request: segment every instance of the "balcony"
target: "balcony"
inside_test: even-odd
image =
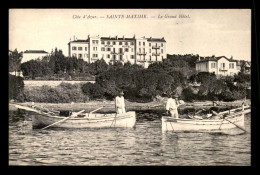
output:
[[[111,50],[111,54],[118,55],[124,55],[124,52],[117,52],[119,53],[112,51]]]
[[[228,71],[228,69],[224,67],[222,67],[218,69],[220,70],[218,71]]]
[[[152,53],[152,56],[160,56],[160,53]]]
[[[137,55],[146,55],[148,53],[146,52],[138,52]]]
[[[160,46],[152,46],[152,49],[160,49]]]

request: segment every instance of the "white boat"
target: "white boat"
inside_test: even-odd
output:
[[[86,117],[72,117],[66,120],[67,117],[48,115],[37,114],[32,116],[32,122],[33,128],[42,128],[51,125],[52,128],[103,128],[116,127],[120,127],[131,128],[135,126],[136,120],[136,115],[134,111],[130,111],[123,114],[88,114],[88,113],[84,115]],[[65,120],[61,122],[58,122],[62,120]],[[57,124],[53,123],[57,122]]]
[[[245,111],[243,107],[241,108],[237,108],[232,110],[226,111],[219,113],[219,115],[228,114],[225,118],[219,119],[200,119],[196,118],[192,119],[184,119],[178,118],[180,119],[174,119],[168,116],[162,116],[162,132],[172,131],[177,132],[221,132],[229,130],[234,128],[239,127],[243,129],[244,125],[244,114],[250,112],[250,109],[246,109]],[[239,113],[236,111],[240,109]]]
[[[32,124],[33,128],[39,128],[43,129],[51,127],[54,128],[101,128],[116,127],[120,127],[131,128],[135,126],[136,122],[136,114],[134,111],[130,111],[123,114],[118,114],[114,113],[108,114],[92,113],[104,107],[101,107],[91,112],[87,113],[82,113],[86,110],[83,110],[78,112],[62,111],[50,111],[45,108],[37,106],[31,107],[27,106],[15,105],[15,107],[32,112]]]

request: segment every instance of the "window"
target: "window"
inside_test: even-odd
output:
[[[139,53],[141,53],[141,48],[139,48]]]
[[[119,48],[119,53],[123,53],[123,49],[121,48]]]
[[[111,51],[111,48],[107,48],[107,51]]]
[[[206,63],[206,70],[208,66],[208,63]]]
[[[143,53],[145,53],[145,48],[143,48]]]
[[[151,53],[151,49],[149,49],[149,53]]]
[[[125,42],[125,45],[128,45],[128,42]]]
[[[110,58],[110,54],[109,55],[108,53],[107,58]]]
[[[113,55],[113,59],[116,60],[116,55]]]
[[[82,47],[78,47],[78,50],[82,50]]]
[[[125,52],[128,52],[129,51],[128,48],[125,48]]]
[[[113,52],[115,53],[115,48],[113,48]]]
[[[150,48],[151,47],[151,43],[149,43]]]
[[[93,47],[93,50],[96,51],[97,51],[97,47]]]
[[[143,42],[143,46],[145,46],[145,42]]]
[[[93,54],[93,57],[96,58],[98,57],[98,54]]]
[[[92,40],[93,45],[94,44],[98,44],[98,40]]]
[[[113,42],[113,45],[116,45],[116,42]]]
[[[163,47],[163,43],[161,43],[161,47]]]
[[[110,41],[107,41],[107,45],[110,45]]]
[[[163,53],[163,49],[161,49],[161,53]]]
[[[131,45],[134,45],[134,42],[131,42]]]
[[[139,42],[139,46],[141,46],[141,42]]]
[[[105,42],[103,41],[101,41],[101,44],[105,44]]]
[[[105,48],[103,47],[102,46],[101,51],[105,51]]]
[[[119,55],[120,60],[122,60],[122,55]]]
[[[85,51],[87,51],[87,47],[85,47]]]
[[[151,60],[151,55],[150,57],[150,62]]]
[[[77,57],[76,56],[75,52],[74,54],[72,54],[73,57]]]
[[[82,54],[78,54],[78,58],[82,58]]]
[[[129,58],[134,59],[134,55],[130,55],[132,56]]]
[[[131,51],[133,52],[134,51],[132,47]]]
[[[215,68],[215,63],[211,63],[211,68]]]
[[[122,42],[119,42],[119,45],[122,45]]]
[[[77,47],[72,47],[72,50],[77,50]]]
[[[234,69],[234,63],[230,63],[229,66],[230,69]]]

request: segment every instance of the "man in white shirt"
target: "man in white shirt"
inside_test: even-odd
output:
[[[117,114],[119,114],[126,113],[125,109],[125,105],[124,96],[123,98],[124,93],[122,92],[120,92],[119,97],[118,95],[115,99],[116,110]]]
[[[179,118],[178,116],[178,112],[177,107],[179,106],[178,99],[177,101],[178,96],[176,95],[172,96],[169,96],[169,97],[166,104],[166,109],[167,113],[170,113],[171,117],[178,119]]]

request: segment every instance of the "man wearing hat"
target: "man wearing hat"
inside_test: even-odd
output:
[[[116,111],[118,115],[119,114],[126,113],[125,109],[125,105],[124,96],[123,98],[124,93],[122,91],[118,94],[120,95],[116,97],[115,100]]]
[[[178,119],[179,118],[178,116],[178,112],[177,107],[179,106],[178,99],[177,100],[178,96],[176,95],[169,95],[168,98],[166,105],[166,109],[167,113],[170,113],[171,117]]]

